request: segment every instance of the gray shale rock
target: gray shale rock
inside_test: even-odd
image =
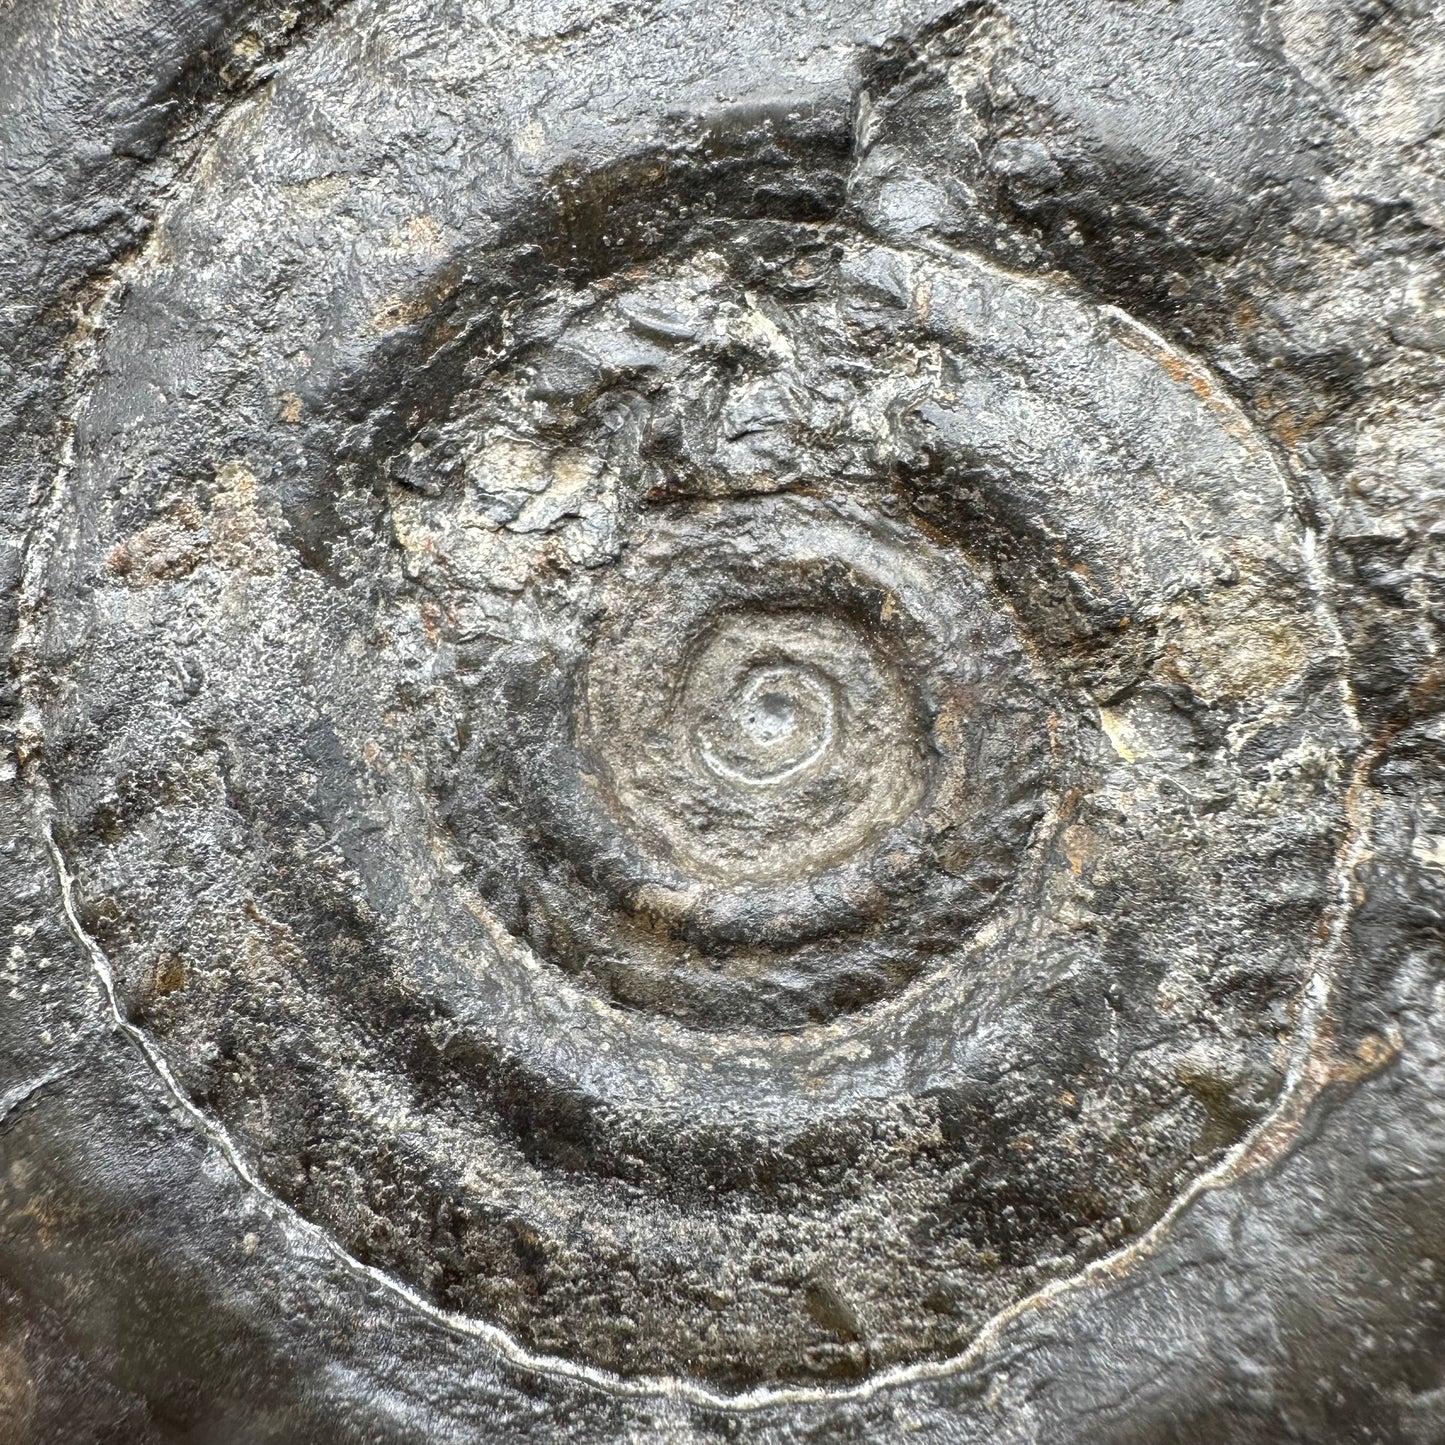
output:
[[[1445,16],[1428,0],[1067,0],[1063,3],[573,3],[87,4],[17,0],[1,13],[0,635],[11,661],[0,699],[0,1442],[923,1441],[1445,1443]]]

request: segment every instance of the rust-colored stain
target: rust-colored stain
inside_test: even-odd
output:
[[[1355,1048],[1353,1052],[1362,1072],[1371,1072],[1380,1067],[1398,1054],[1401,1046],[1399,1039],[1389,1039],[1377,1034],[1371,1034],[1366,1036]]]
[[[1356,1083],[1376,1072],[1400,1053],[1402,1046],[1399,1036],[1369,1035],[1349,1053],[1340,1053],[1331,1034],[1326,1030],[1305,1064],[1300,1085],[1285,1109],[1263,1130],[1240,1161],[1236,1173],[1241,1174],[1266,1165],[1280,1157],[1292,1143],[1309,1110],[1326,1089]]]
[[[1076,879],[1081,878],[1084,868],[1093,855],[1095,839],[1091,830],[1081,824],[1073,824],[1063,831],[1060,841],[1060,847],[1069,866],[1072,876]]]
[[[1268,422],[1269,428],[1286,448],[1292,450],[1297,448],[1301,440],[1325,418],[1326,413],[1322,410],[1317,410],[1304,418],[1297,418],[1288,407],[1282,407]]]
[[[454,296],[461,281],[453,267],[448,269],[411,293],[391,293],[383,298],[370,317],[371,330],[380,333],[386,333],[422,322],[435,314]]]
[[[957,544],[950,533],[929,520],[927,516],[910,507],[908,513],[908,520],[931,541],[945,548],[952,548]],[[894,482],[894,492],[901,497],[907,498],[908,494],[901,482]]]
[[[1207,377],[1196,370],[1176,354],[1165,352],[1157,354],[1159,363],[1172,379],[1179,383],[1188,384],[1202,400],[1208,401],[1214,399],[1213,387]]]
[[[39,1197],[34,1197],[11,1217],[16,1221],[34,1221],[36,1238],[42,1249],[49,1249],[53,1243],[59,1221],[55,1212],[47,1201]]]
[[[199,531],[167,518],[149,525],[110,549],[105,564],[107,573],[129,586],[142,587],[187,576],[204,560],[210,540]]]
[[[185,988],[187,977],[182,959],[174,952],[162,952],[157,957],[153,972],[153,980],[155,992],[163,996]]]
[[[245,970],[250,975],[263,975],[269,970],[292,971],[302,960],[304,956],[291,931],[285,924],[268,916],[253,898],[242,903],[242,913],[251,926],[245,930]]]
[[[261,576],[275,571],[274,543],[255,506],[257,480],[241,462],[227,462],[217,467],[215,491],[209,496],[181,498],[166,516],[162,516],[110,548],[105,560],[105,573],[126,586],[144,588],[185,578],[206,562],[212,562],[231,572]]]

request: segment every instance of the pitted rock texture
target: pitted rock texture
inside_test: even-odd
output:
[[[15,649],[1,737],[0,1300],[0,1432],[35,1441],[910,1440],[1012,1442],[1428,1442],[1445,1431],[1445,995],[1442,991],[1440,326],[1440,22],[1429,6],[1203,0],[914,7],[901,0],[551,5],[364,0],[271,16],[247,0],[108,13],[15,0],[15,44],[0,48],[0,277],[10,318],[0,478],[0,642]]]

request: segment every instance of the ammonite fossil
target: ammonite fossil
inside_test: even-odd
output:
[[[1396,741],[1429,758],[1421,697],[1361,663],[1364,613],[1344,609],[1325,493],[1346,445],[1319,421],[1356,382],[1326,324],[1259,315],[1266,223],[1136,153],[1138,115],[1106,146],[1071,154],[1049,60],[1056,42],[1086,72],[1070,6],[1020,20],[1006,5],[925,18],[842,4],[755,16],[754,58],[732,63],[694,7],[604,7],[569,29],[542,7],[441,7],[353,0],[199,141],[157,198],[155,224],[93,296],[67,366],[62,458],[22,578],[18,768],[39,800],[66,919],[108,1018],[200,1163],[246,1201],[231,1264],[270,1270],[263,1314],[366,1357],[334,1393],[384,1415],[388,1361],[509,1405],[496,1439],[542,1437],[583,1398],[613,1411],[583,1439],[674,1438],[764,1438],[902,1438],[927,1414],[932,1439],[1081,1439],[1075,1407],[950,1434],[967,1410],[1036,1395],[1053,1304],[1140,1313],[1098,1349],[1134,1381],[1189,1345],[1150,1337],[1187,1285],[1150,1274],[1197,1204],[1260,1184],[1320,1092],[1380,1070],[1401,1046],[1397,1023],[1337,987],[1374,826],[1365,803]],[[1295,199],[1293,247],[1323,251],[1340,226]],[[28,1182],[0,1170],[0,1248]],[[1229,35],[1228,75],[1254,75],[1254,31]],[[1386,307],[1382,320],[1423,356],[1436,342]],[[1099,1440],[1170,1440],[1128,1420]],[[1360,546],[1393,598],[1403,578]],[[618,74],[646,103],[606,100]],[[1426,833],[1393,849],[1435,859]]]
[[[684,1375],[722,1388],[843,1379],[960,1351],[989,1316],[1143,1232],[1268,1109],[1309,1018],[1310,951],[1335,846],[1345,725],[1334,633],[1318,599],[1307,536],[1271,455],[1208,374],[1127,316],[943,245],[899,247],[837,222],[717,221],[650,261],[511,303],[504,337],[464,349],[454,389],[397,432],[338,442],[325,547],[276,455],[215,453],[213,470],[156,472],[153,451],[83,421],[62,567],[91,581],[80,605],[55,603],[53,657],[72,682],[48,711],[46,740],[82,915],[114,966],[122,1005],[267,1186],[351,1251],[446,1310],[499,1325],[531,1349],[624,1375]],[[75,701],[122,668],[127,685],[102,726]]]

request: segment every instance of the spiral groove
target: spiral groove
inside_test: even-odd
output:
[[[278,1189],[363,1256],[548,1351],[625,1373],[692,1374],[731,1389],[767,1381],[830,1381],[960,1350],[988,1315],[1144,1230],[1275,1097],[1308,958],[1298,921],[1320,910],[1331,840],[1300,801],[1336,792],[1331,638],[1314,597],[1302,535],[1270,455],[1209,377],[1119,313],[956,252],[888,247],[840,228],[736,224],[667,259],[532,300],[502,353],[477,358],[444,415],[378,464],[385,515],[347,533],[370,594],[288,559],[286,487],[260,463],[194,502],[211,536],[244,525],[265,565],[245,573],[200,541],[187,583],[111,570],[131,609],[73,602],[75,678],[130,665],[140,679],[171,675],[180,644],[206,684],[173,704],[176,730],[141,745],[154,720],[137,701],[129,746],[154,760],[113,797],[65,706],[50,714],[52,766],[92,924],[117,959],[123,991],[198,1100],[229,1122]],[[293,639],[257,650],[238,592],[304,619]],[[112,533],[73,541],[83,566],[139,542],[117,511]],[[160,932],[188,985],[163,991],[138,941]],[[102,495],[115,438],[95,438],[75,485]],[[183,735],[196,761],[173,787],[159,753]],[[182,853],[214,883],[196,897],[176,869]],[[186,605],[201,622],[166,631]]]

